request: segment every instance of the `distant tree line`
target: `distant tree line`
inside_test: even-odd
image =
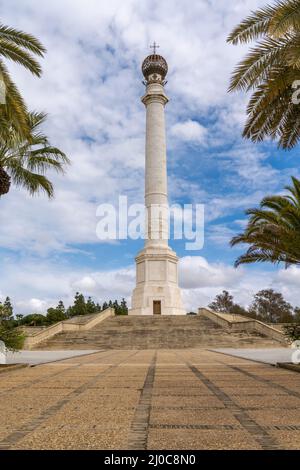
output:
[[[245,308],[234,301],[234,297],[227,291],[225,290],[220,294],[216,296],[213,302],[209,304],[209,308],[217,312],[232,314],[237,314],[249,317],[268,323],[293,323],[300,324],[300,307],[294,307],[288,302],[284,298],[282,294],[271,289],[265,289],[267,290],[262,290],[255,294],[252,302],[249,308]]]
[[[76,292],[74,299],[73,304],[67,308],[65,306],[62,300],[59,301],[56,307],[48,308],[46,315],[34,313],[25,316],[17,313],[14,318],[13,306],[9,297],[5,299],[4,304],[0,303],[0,308],[4,309],[6,317],[10,319],[9,322],[10,327],[25,326],[48,326],[61,321],[77,316],[88,315],[98,313],[110,307],[115,309],[116,315],[128,315],[127,301],[123,298],[119,304],[118,300],[105,302],[101,305],[97,303],[90,297],[86,299],[84,295],[78,292]]]
[[[21,349],[24,343],[25,337],[22,331],[15,327],[16,325],[16,321],[13,317],[13,307],[8,296],[2,304],[0,301],[0,340],[4,342],[7,349],[12,350],[16,350]]]

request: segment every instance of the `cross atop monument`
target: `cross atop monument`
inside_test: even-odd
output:
[[[160,46],[154,41],[153,45],[150,45],[150,48],[153,49],[153,53],[155,56],[156,52],[156,48],[157,50]]]

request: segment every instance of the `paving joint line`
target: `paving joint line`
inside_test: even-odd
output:
[[[246,431],[253,436],[256,441],[261,447],[264,450],[275,450],[280,448],[275,438],[269,435],[267,431],[248,415],[248,413],[233,400],[227,394],[204,375],[201,371],[188,361],[183,359],[185,363],[198,379],[211,390],[218,399],[224,404],[226,409],[230,410],[233,415]],[[179,354],[177,353],[178,357],[180,358]]]
[[[242,430],[245,428],[241,425],[223,424],[210,425],[212,424],[162,424],[156,423],[149,426],[152,429],[188,429],[211,430]],[[289,431],[300,430],[300,425],[290,425],[265,425],[260,427],[265,430],[274,430]]]
[[[0,397],[20,389],[25,389],[34,385],[45,382],[47,380],[60,375],[70,370],[81,367],[84,364],[77,364],[79,365],[67,367],[66,369],[55,372],[48,375],[42,378],[29,381],[16,386],[9,389],[4,390],[0,392]],[[41,366],[45,364],[40,364],[35,366],[33,367],[36,367]],[[104,352],[98,351],[103,354],[108,351],[102,351]],[[96,362],[97,358],[96,359],[91,362]],[[86,357],[84,356],[86,355],[82,356],[80,357]],[[112,354],[111,351],[110,354]]]
[[[283,385],[277,383],[269,379],[262,377],[259,376],[255,374],[245,370],[237,366],[231,365],[226,363],[219,360],[217,360],[217,362],[241,373],[261,383],[264,383],[277,389],[283,391],[289,395],[295,397],[300,398],[300,393],[295,391],[291,390]],[[275,367],[273,366],[268,364],[262,363],[260,363],[266,366],[270,365],[268,366]]]
[[[151,361],[140,396],[139,402],[136,409],[132,422],[128,438],[128,446],[127,446],[129,450],[147,450],[147,445],[149,428],[150,414],[151,410],[152,394],[154,383],[155,373],[157,358],[157,351],[155,351],[154,356]]]
[[[63,358],[59,359],[50,360],[46,362],[42,363],[33,364],[29,364],[29,366],[34,368],[37,367],[49,364],[60,362],[71,359],[78,359],[76,358],[91,356],[100,353],[106,352],[106,350],[104,349],[99,349],[99,350],[85,354],[77,355]],[[49,350],[51,352],[56,350]],[[42,351],[46,351],[44,350],[39,350]]]
[[[91,385],[97,382],[99,378],[101,378],[114,369],[120,366],[124,362],[133,356],[137,354],[138,351],[136,351],[124,359],[123,359],[116,364],[109,366],[106,370],[101,372],[94,377],[89,381],[79,387],[75,389],[65,397],[56,403],[45,410],[38,416],[29,422],[24,424],[21,428],[13,432],[0,441],[0,450],[8,450],[22,439],[28,434],[34,431],[45,421],[57,413],[63,406],[71,401],[86,391],[89,387]]]

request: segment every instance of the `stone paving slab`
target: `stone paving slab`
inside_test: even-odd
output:
[[[282,447],[287,450],[299,450],[300,446],[299,444],[300,440],[300,431],[286,431],[288,430],[280,431],[276,430],[274,431],[270,431],[270,434],[279,442],[280,442]]]
[[[219,348],[221,349],[214,349],[212,350],[220,353],[229,354],[234,356],[251,360],[270,364],[275,365],[280,362],[284,363],[287,362],[291,362],[291,358],[293,350],[290,348],[281,348],[247,349]]]
[[[199,422],[203,425],[214,424],[219,423],[223,423],[223,425],[238,425],[239,423],[230,411],[223,409],[219,410],[215,410],[209,409],[204,410],[200,408],[191,410],[181,409],[175,409],[171,410],[169,408],[165,409],[153,410],[152,409],[150,419],[150,425],[158,424],[177,425],[178,423],[181,425],[197,425]]]
[[[205,350],[109,350],[87,355],[10,372],[0,376],[0,449],[197,449],[300,449],[300,400],[299,377],[297,373],[268,365]]]
[[[295,426],[299,425],[300,419],[300,409],[295,407],[292,409],[278,409],[266,410],[268,409],[261,410],[249,411],[249,415],[259,423],[262,425],[269,425],[273,426],[288,425]]]
[[[97,350],[84,350],[78,351],[79,350],[74,350],[50,351],[39,351],[23,350],[15,353],[9,352],[7,355],[7,364],[11,364],[20,363],[34,365],[56,361],[71,357],[76,357],[97,352]]]
[[[149,433],[149,448],[158,450],[171,449],[184,450],[188,449],[203,450],[209,449],[222,450],[246,449],[259,450],[260,446],[255,441],[248,433],[241,431],[208,430],[186,429],[151,429]]]

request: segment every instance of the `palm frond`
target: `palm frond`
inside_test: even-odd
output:
[[[17,186],[21,186],[28,190],[31,195],[44,191],[51,199],[54,193],[52,182],[45,176],[48,171],[53,170],[59,173],[64,173],[65,167],[70,162],[67,156],[58,148],[51,146],[46,136],[40,131],[39,126],[43,124],[46,116],[42,113],[33,112],[27,114],[27,121],[30,131],[30,139],[23,138],[18,132],[12,130],[8,139],[4,142],[0,142],[0,167],[4,169],[11,177],[13,183]]]
[[[262,262],[269,262],[276,264],[283,262],[286,266],[293,264],[300,265],[300,181],[293,177],[292,182],[292,186],[287,188],[290,194],[282,196],[267,196],[260,202],[260,208],[250,209],[246,212],[250,217],[244,232],[232,238],[230,245],[235,246],[241,244],[248,244],[249,246],[245,254],[241,255],[236,261],[235,266],[245,263]]]
[[[28,113],[26,105],[18,89],[12,80],[8,71],[3,61],[0,58],[0,75],[5,85],[6,91],[6,104],[0,106],[0,114],[3,124],[0,129],[0,140],[6,140],[11,130],[11,125],[23,138],[29,138],[30,128],[28,121]]]
[[[10,138],[11,133],[19,133],[22,138],[26,139],[30,138],[27,109],[21,95],[16,86],[13,82],[5,65],[3,59],[11,60],[23,66],[33,74],[39,77],[41,74],[41,66],[34,56],[42,57],[45,53],[45,49],[35,37],[31,35],[4,25],[0,23],[0,79],[5,86],[5,104],[0,103],[0,142],[3,143]]]
[[[4,25],[0,23],[0,40],[4,39],[13,43],[28,50],[37,55],[43,56],[46,51],[45,47],[41,43],[41,42],[32,35],[29,34]]]
[[[300,112],[300,108],[293,104],[292,99],[292,89],[290,85],[297,75],[296,70],[289,68],[282,68],[271,73],[266,82],[258,87],[250,99],[247,109],[248,116],[243,133],[243,136],[257,142],[261,141],[268,136],[274,139],[279,138],[279,146],[283,146],[287,139],[285,135],[291,133],[291,118],[295,120],[295,116]],[[290,149],[297,139],[297,132],[300,132],[299,126],[294,126],[292,138],[289,143]]]
[[[247,120],[244,127],[243,136],[255,142],[260,142],[267,138],[277,140],[280,148],[290,149],[296,146],[300,140],[300,107],[294,104],[292,99],[293,91],[292,86],[295,80],[299,80],[300,66],[300,0],[279,0],[274,5],[258,10],[236,27],[229,38],[229,42],[235,44],[260,39],[258,43],[234,70],[229,87],[229,91],[241,90],[245,91],[254,90],[247,108]]]
[[[295,203],[299,204],[300,207],[300,181],[296,178],[292,176],[292,185],[286,186],[285,189],[289,191],[292,195]]]
[[[300,25],[298,31],[294,33],[292,37],[290,37],[288,46],[286,49],[286,61],[288,66],[299,70],[300,68]]]
[[[40,172],[44,174],[46,171],[52,169],[59,173],[64,173],[65,169],[64,166],[70,163],[70,161],[66,155],[61,151],[57,148],[53,147],[45,147],[40,149],[34,150],[29,153],[27,159],[27,167],[32,171],[38,170]]]
[[[260,85],[263,81],[267,79],[270,70],[274,65],[278,65],[284,49],[288,47],[286,40],[282,39],[275,40],[271,38],[267,38],[258,43],[257,47],[253,48],[249,54],[239,63],[232,76],[229,88],[229,92],[236,90],[248,90],[256,86]]]
[[[17,63],[23,66],[27,69],[33,74],[40,77],[42,70],[40,65],[31,54],[25,51],[18,46],[0,37],[0,56],[4,57]]]
[[[234,44],[242,43],[246,43],[250,41],[258,38],[267,33],[271,19],[276,11],[274,7],[267,6],[266,8],[260,9],[254,12],[237,26],[228,37],[227,42]]]
[[[54,191],[52,183],[43,175],[36,173],[31,172],[29,169],[23,167],[18,160],[19,159],[15,159],[10,161],[9,170],[13,183],[17,186],[23,187],[28,191],[30,195],[34,195],[40,191],[44,191],[50,199],[54,196]]]
[[[300,0],[290,0],[288,1],[279,1],[276,5],[276,9],[270,21],[268,28],[268,33],[272,36],[277,38],[285,35],[287,31],[289,32],[294,30],[299,31],[300,27]]]

